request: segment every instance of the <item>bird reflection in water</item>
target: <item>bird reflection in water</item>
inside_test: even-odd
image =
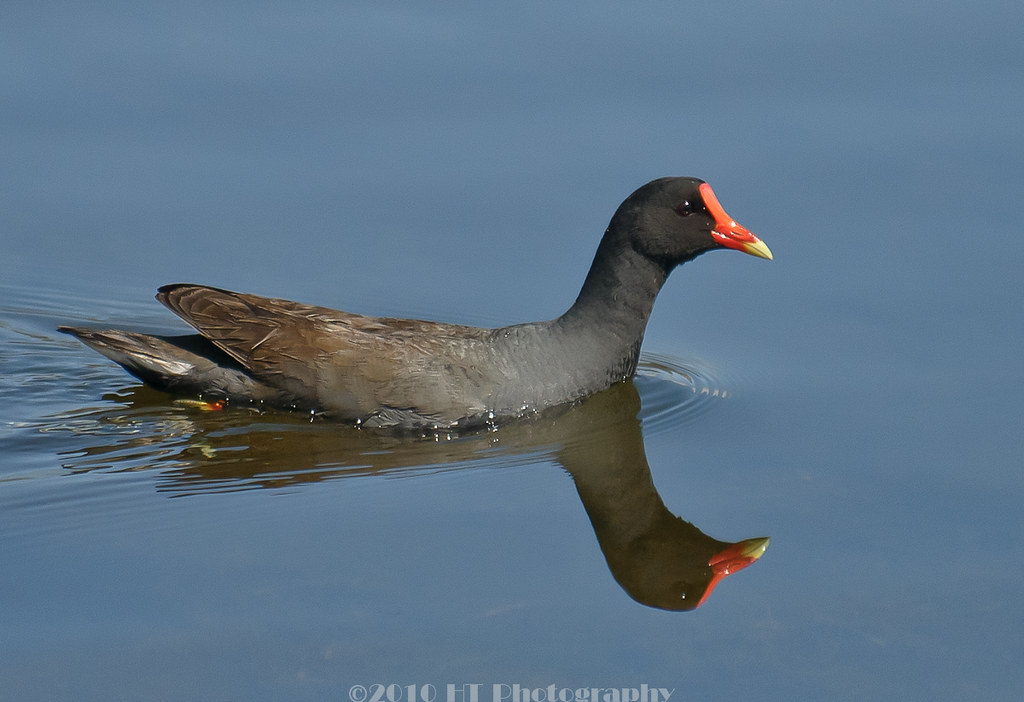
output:
[[[90,432],[79,416],[80,433],[104,442],[79,448],[63,463],[68,470],[131,469],[123,459],[137,460],[137,469],[160,470],[159,489],[176,496],[219,491],[285,487],[305,483],[367,475],[402,476],[549,459],[570,473],[613,577],[632,599],[646,606],[668,610],[692,610],[704,603],[721,580],[756,561],[765,552],[769,538],[753,538],[734,543],[715,540],[668,510],[655,487],[645,455],[640,417],[640,398],[633,381],[624,381],[575,405],[553,409],[534,418],[469,435],[413,438],[307,421],[284,414],[252,416],[238,409],[207,413],[195,405],[168,412],[165,395],[141,387],[115,399],[130,406],[118,416],[106,409],[92,419],[105,426]],[[110,423],[167,423],[156,431],[127,432],[111,431]]]

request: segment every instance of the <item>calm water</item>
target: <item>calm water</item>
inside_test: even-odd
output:
[[[1019,207],[1024,195],[1024,58],[1016,3],[739,4],[724,10],[656,2],[554,10],[549,4],[438,6],[225,3],[183,4],[13,5],[0,25],[0,398],[0,697],[7,699],[359,699],[358,685],[435,686],[481,684],[479,702],[492,702],[492,686],[670,688],[670,699],[1016,699],[1024,684],[1023,298]],[[770,243],[774,263],[717,251],[677,270],[654,310],[639,378],[575,408],[478,435],[397,440],[288,416],[205,411],[143,388],[111,363],[55,330],[56,324],[108,324],[157,332],[183,329],[151,296],[159,284],[190,280],[358,311],[489,325],[554,317],[573,300],[610,213],[635,186],[669,173],[707,178],[730,213]],[[711,542],[772,537],[763,559],[724,580],[698,609],[667,611],[666,583],[691,582]]]

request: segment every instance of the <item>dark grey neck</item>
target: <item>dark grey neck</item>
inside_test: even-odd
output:
[[[643,255],[630,246],[625,237],[613,237],[606,234],[599,247],[592,265],[577,299],[570,309],[554,323],[568,336],[578,336],[582,343],[597,345],[607,357],[606,363],[610,372],[630,377],[635,370],[645,330],[656,297],[670,273],[660,264]]]

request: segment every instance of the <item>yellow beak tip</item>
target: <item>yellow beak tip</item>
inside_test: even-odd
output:
[[[773,255],[770,249],[764,242],[758,240],[755,242],[745,242],[743,245],[743,251],[751,255],[769,260],[773,260]]]

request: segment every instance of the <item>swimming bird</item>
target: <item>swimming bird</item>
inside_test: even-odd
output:
[[[726,214],[708,183],[694,177],[659,178],[637,189],[615,210],[576,301],[557,319],[495,328],[482,328],[429,321],[368,316],[190,283],[160,287],[156,298],[199,332],[180,336],[147,335],[129,331],[60,327],[149,385],[174,394],[197,397],[205,401],[287,409],[375,428],[442,429],[470,427],[535,413],[552,406],[572,402],[634,376],[645,330],[657,295],[673,269],[703,253],[724,247],[772,260],[768,246]]]

